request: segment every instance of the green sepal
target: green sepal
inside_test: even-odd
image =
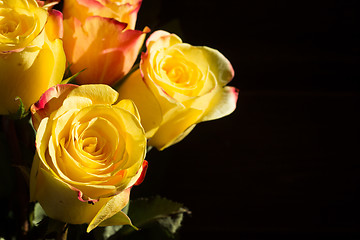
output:
[[[45,212],[41,206],[37,201],[34,206],[32,222],[31,222],[33,226],[38,226],[42,220],[46,217],[47,217],[46,213]]]
[[[105,240],[109,238],[118,232],[124,225],[112,225],[114,226],[96,227],[95,229],[91,230],[95,237],[95,239],[98,239]],[[127,215],[128,213],[129,205],[129,201],[128,203],[121,211],[125,214]],[[134,227],[136,228],[135,225]]]
[[[64,73],[63,78],[63,80],[68,78],[72,76],[73,75],[70,68],[72,65],[71,63],[67,62],[67,66]]]
[[[25,117],[29,114],[29,109],[26,108],[21,98],[20,97],[16,97],[14,100],[19,102],[19,106],[17,111],[15,112],[17,113],[13,113],[9,115],[9,118],[14,119],[16,120],[21,119]]]
[[[82,72],[86,70],[87,69],[84,69],[80,71],[75,74],[70,76],[67,78],[63,80],[62,80],[60,84],[62,84],[75,83],[75,80],[78,75]]]
[[[139,64],[134,64],[134,65],[126,75],[114,83],[112,86],[113,89],[118,89],[125,80],[134,72],[139,69]]]

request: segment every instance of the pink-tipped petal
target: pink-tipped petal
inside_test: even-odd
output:
[[[114,19],[95,16],[87,18],[85,22],[81,25],[75,18],[65,20],[64,48],[66,53],[68,62],[71,64],[71,71],[75,73],[86,69],[77,78],[77,82],[81,84],[100,83],[111,85],[127,74],[132,67],[137,57],[143,43],[146,33],[149,31],[147,27],[144,31],[132,30],[125,30],[127,24],[119,22]]]
[[[73,190],[77,192],[78,199],[82,202],[86,202],[90,204],[93,204],[99,201],[99,199],[94,199],[87,197],[79,190],[73,187],[71,187]]]
[[[35,129],[35,131],[38,127],[42,119],[49,116],[53,110],[58,108],[62,103],[65,98],[70,91],[78,86],[70,84],[64,84],[62,85],[57,85],[48,89],[40,98],[37,102],[32,105],[30,109],[32,114],[32,122]]]
[[[42,7],[45,5],[45,2],[40,0],[38,0],[36,1],[39,6]]]
[[[49,10],[49,15],[46,30],[48,35],[50,39],[62,38],[63,36],[63,14],[59,11],[54,9],[50,9],[52,10]],[[48,26],[48,24],[51,24],[51,26]]]
[[[138,12],[141,6],[142,0],[136,0],[118,1],[120,0],[112,1],[106,0],[102,1],[96,0],[68,0],[64,2],[63,12],[66,19],[73,17],[77,17],[80,21],[84,22],[87,17],[94,16],[98,16],[115,19],[120,22],[127,23],[127,29],[135,29],[137,17]]]
[[[150,42],[157,41],[159,38],[169,36],[170,34],[170,33],[163,30],[158,30],[154,32],[149,36],[149,37],[146,42],[146,46],[148,47],[150,43]]]
[[[100,1],[94,0],[77,0],[77,2],[81,5],[91,8],[102,8],[105,6],[99,2]]]
[[[213,120],[226,116],[230,114],[236,109],[236,105],[238,97],[239,90],[237,88],[233,87],[226,86],[220,91],[219,91],[213,99],[210,104],[210,109],[208,113],[203,117],[202,121],[206,121]]]
[[[131,13],[136,14],[138,13],[142,4],[142,0],[137,0],[133,5],[135,6],[133,10],[132,9]]]

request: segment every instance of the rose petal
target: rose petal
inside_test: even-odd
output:
[[[48,37],[51,41],[54,41],[55,39],[62,38],[63,36],[63,16],[61,12],[57,10],[52,9],[48,12],[50,13],[48,19],[45,29]]]
[[[236,108],[236,104],[238,97],[238,91],[236,88],[232,87],[225,87],[219,91],[216,97],[213,98],[210,105],[210,109],[202,119],[202,121],[206,121],[213,120],[226,116],[232,113]]]
[[[102,207],[110,199],[101,199],[93,205],[78,200],[76,191],[72,190],[69,186],[60,180],[54,177],[52,174],[40,167],[36,177],[36,188],[34,193],[35,199],[39,200],[40,204],[45,211],[48,216],[54,219],[73,224],[81,224],[90,222]],[[72,209],[76,209],[76,211],[70,210]]]
[[[132,114],[140,121],[140,116],[138,110],[133,101],[128,99],[123,99],[125,100],[118,101],[120,102],[113,106],[116,106],[125,110],[126,110]]]
[[[127,24],[127,29],[134,29],[137,17],[137,14],[141,6],[142,0],[135,0],[123,2],[118,0],[112,1],[85,0],[84,0],[68,0],[64,1],[64,5],[63,10],[65,18],[70,18],[76,16],[80,21],[84,21],[87,17],[92,16],[98,16],[110,18],[113,18],[120,22],[123,22]]]
[[[145,177],[148,167],[148,161],[144,160],[143,163],[141,171],[141,173],[140,177],[139,177],[134,185],[139,185],[144,181]]]
[[[142,45],[147,31],[125,30],[126,24],[117,21],[113,19],[105,18],[96,16],[87,18],[83,25],[75,18],[71,18],[64,21],[64,26],[65,30],[64,37],[64,47],[70,67],[72,72],[76,73],[86,69],[77,77],[77,81],[81,84],[90,83],[104,83],[110,85],[121,79],[125,74],[129,72],[135,61]]]
[[[36,130],[37,130],[40,123],[43,118],[50,116],[50,115],[54,110],[59,108],[62,104],[68,93],[72,90],[79,86],[68,84],[64,84],[66,85],[57,85],[48,89],[46,92],[42,94],[40,98],[36,103],[31,106],[32,120],[33,125],[35,129]]]
[[[141,77],[140,70],[137,70],[128,77],[126,79],[120,86],[117,90],[119,93],[119,99],[131,99],[135,104],[139,111],[141,118],[141,123],[146,133],[146,137],[148,138],[152,137],[158,128],[162,120],[162,111],[158,102],[154,95],[146,85]],[[136,91],[133,90],[136,89]]]
[[[179,136],[185,137],[190,131],[186,131],[195,123],[199,122],[204,111],[190,108],[188,109],[173,109],[165,114],[163,122],[153,137],[149,139],[148,144],[155,147],[160,150],[162,150],[171,145],[179,141]]]

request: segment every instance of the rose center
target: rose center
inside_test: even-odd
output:
[[[98,143],[98,139],[95,137],[89,137],[85,139],[84,140],[82,145],[82,149],[87,152],[91,154],[97,152],[99,150]]]
[[[4,24],[0,23],[0,34],[6,34],[10,32],[14,32],[18,25],[18,23],[14,21],[8,21]]]
[[[190,75],[191,69],[188,69],[187,65],[181,61],[177,61],[176,59],[170,58],[166,59],[162,67],[162,70],[165,71],[165,72],[167,76],[170,81],[176,84],[188,84],[190,81]]]
[[[25,10],[20,13],[10,9],[0,9],[0,38],[1,42],[6,43],[10,41],[17,43],[21,41],[21,38],[28,37],[28,35],[32,33],[36,25],[36,21],[33,15]]]
[[[19,24],[19,18],[20,18],[16,12],[12,10],[6,9],[2,9],[0,12],[0,34],[4,35],[10,33],[14,32],[17,28]]]
[[[178,66],[171,69],[165,70],[170,80],[175,83],[184,83],[188,80],[184,77],[184,71],[183,67],[179,66]]]

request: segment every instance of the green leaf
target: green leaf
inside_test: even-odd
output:
[[[117,225],[113,226],[108,226],[103,229],[102,235],[103,239],[108,239],[112,236],[116,234],[123,226],[124,225]]]
[[[140,230],[146,228],[150,227],[154,227],[154,224],[158,224],[168,237],[172,238],[181,225],[184,213],[190,214],[189,210],[183,206],[183,204],[172,201],[162,197],[157,196],[152,198],[143,198],[131,201],[128,215],[132,221],[134,225],[140,228]],[[127,226],[123,226],[118,233],[110,239],[120,236],[125,236],[131,234],[135,230]]]
[[[168,236],[172,237],[177,231],[181,226],[181,223],[183,219],[183,214],[177,214],[173,216],[169,216],[165,218],[161,218],[157,220],[157,221],[167,233],[168,235]]]
[[[24,104],[23,103],[22,99],[20,97],[16,97],[14,100],[19,102],[19,106],[17,112],[9,115],[10,118],[13,119],[21,119],[27,116],[29,112],[28,109],[26,109]]]

